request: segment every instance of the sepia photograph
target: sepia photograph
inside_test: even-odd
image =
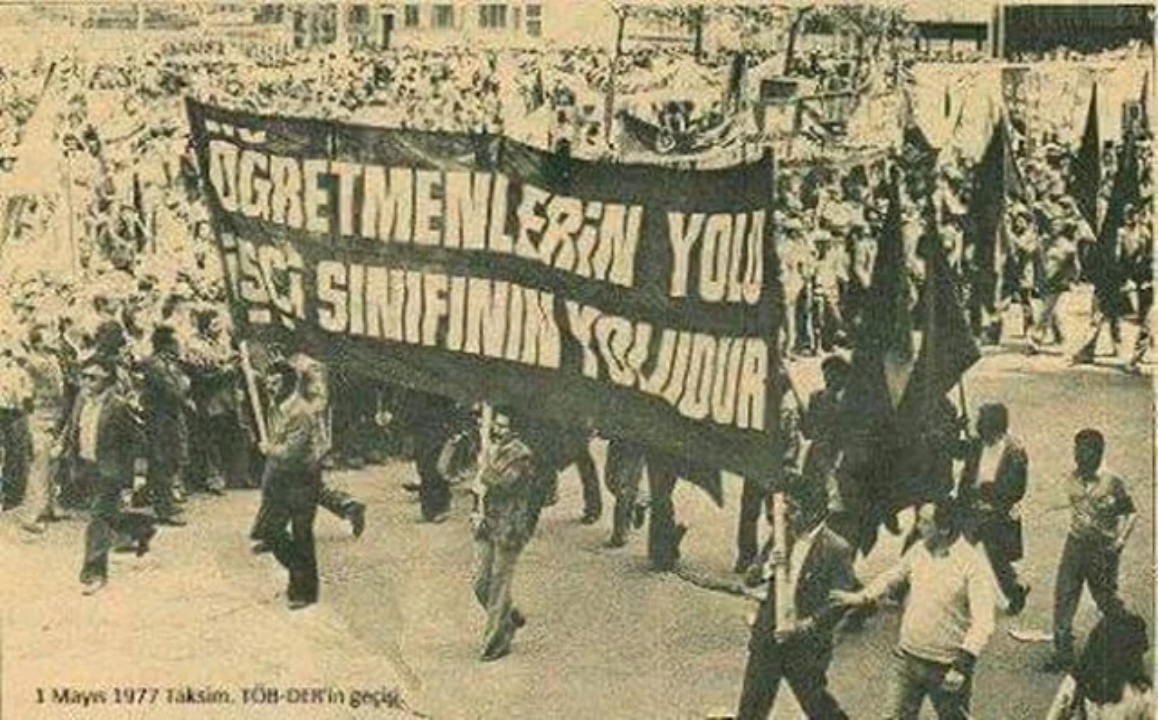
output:
[[[0,573],[0,720],[192,719],[683,720],[1152,720],[1155,587],[1154,107],[1156,10],[1154,2],[1042,0],[588,0],[88,1],[0,2]]]

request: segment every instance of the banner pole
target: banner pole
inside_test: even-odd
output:
[[[79,253],[75,231],[75,214],[73,202],[73,189],[72,156],[71,149],[64,152],[66,177],[65,182],[65,195],[68,217],[68,233],[70,260],[70,264],[74,280],[79,274]]]
[[[787,506],[785,494],[781,489],[773,494],[773,548],[775,556],[781,559],[774,565],[775,601],[775,613],[776,627],[782,630],[789,630],[793,621],[790,611],[792,599],[789,597],[790,591],[788,572]]]
[[[964,384],[964,375],[962,375],[957,384],[959,395],[959,400],[962,416],[968,419],[969,415],[968,410],[966,394]]]
[[[258,392],[256,376],[251,363],[247,340],[243,340],[239,343],[240,363],[258,434],[259,441],[264,444],[268,442],[268,432],[265,415],[260,396]]]

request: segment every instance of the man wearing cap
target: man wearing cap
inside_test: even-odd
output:
[[[84,557],[80,578],[85,587],[84,594],[92,594],[103,588],[107,581],[109,552],[120,536],[128,534],[137,544],[137,553],[144,553],[154,530],[147,525],[128,522],[121,510],[121,490],[132,482],[135,457],[136,426],[129,407],[115,391],[112,373],[102,362],[90,360],[81,371],[82,388],[70,419],[63,434],[60,452],[69,454],[74,460],[75,472],[86,477],[88,485],[94,489],[90,522],[86,530]]]
[[[855,553],[852,547],[825,525],[827,496],[824,488],[816,483],[796,480],[788,488],[788,544],[786,557],[778,556],[769,540],[758,565],[753,566],[748,579],[750,585],[768,584],[755,621],[748,646],[749,654],[737,716],[737,720],[762,720],[770,715],[782,679],[787,681],[807,717],[834,720],[848,717],[827,687],[827,672],[833,652],[833,631],[844,612],[830,601],[832,591],[853,591],[859,587],[853,568]],[[788,574],[789,598],[777,599],[773,576],[780,571]],[[777,603],[788,601],[785,625],[778,624]]]
[[[163,325],[155,328],[151,341],[154,355],[144,362],[142,395],[147,445],[147,466],[146,486],[159,522],[180,527],[186,523],[174,501],[174,486],[187,466],[188,434],[185,414],[191,407],[189,396],[190,381],[179,363],[179,348],[172,327]]]

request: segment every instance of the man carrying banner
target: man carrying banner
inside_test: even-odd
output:
[[[509,412],[495,411],[489,427],[484,421],[483,433],[490,433],[483,443],[483,454],[473,488],[476,505],[472,518],[477,554],[474,593],[487,614],[481,656],[482,661],[498,660],[509,653],[515,632],[526,624],[525,616],[512,604],[511,593],[515,566],[522,551],[534,532],[549,479],[542,476],[542,469],[532,449],[512,426]]]
[[[851,592],[859,587],[853,568],[855,549],[825,525],[828,497],[823,485],[798,479],[788,488],[788,557],[778,557],[769,541],[759,565],[753,565],[749,579],[750,585],[768,581],[768,588],[752,628],[748,657],[737,720],[761,720],[769,716],[782,678],[787,681],[807,717],[828,720],[848,717],[827,687],[827,673],[833,650],[833,631],[844,612],[828,599],[833,591]],[[768,576],[781,568],[788,572],[790,625],[778,627],[776,585]]]
[[[297,375],[293,394],[284,404],[275,424],[271,429],[270,438],[260,449],[266,457],[263,485],[267,490],[270,506],[269,526],[275,530],[268,541],[275,557],[289,572],[287,595],[290,610],[300,609],[318,602],[319,584],[313,529],[321,483],[321,461],[327,444],[318,405],[321,398],[321,376],[316,364],[299,354],[290,361]]]
[[[355,537],[360,537],[365,530],[366,505],[343,490],[329,486],[323,477],[317,504],[341,519],[349,521]],[[280,414],[284,405],[292,396],[296,382],[296,372],[288,361],[278,360],[271,366],[266,382],[270,401],[266,413],[270,426],[276,426],[280,421]],[[267,484],[262,482],[262,500],[250,532],[250,539],[255,541],[254,553],[269,552],[272,548],[272,539],[285,527],[277,527],[275,523],[284,519],[272,511],[274,503],[270,496]]]

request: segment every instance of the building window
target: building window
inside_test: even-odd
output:
[[[538,4],[528,4],[525,6],[526,22],[526,34],[536,37],[542,36],[542,6]]]
[[[419,25],[419,16],[420,6],[416,4],[407,4],[404,9],[404,26],[407,28],[417,28]]]
[[[433,12],[433,26],[438,29],[450,29],[454,27],[454,10],[453,5],[447,4],[434,5]]]
[[[484,4],[479,6],[479,27],[483,29],[502,29],[507,27],[507,6],[504,4]]]

